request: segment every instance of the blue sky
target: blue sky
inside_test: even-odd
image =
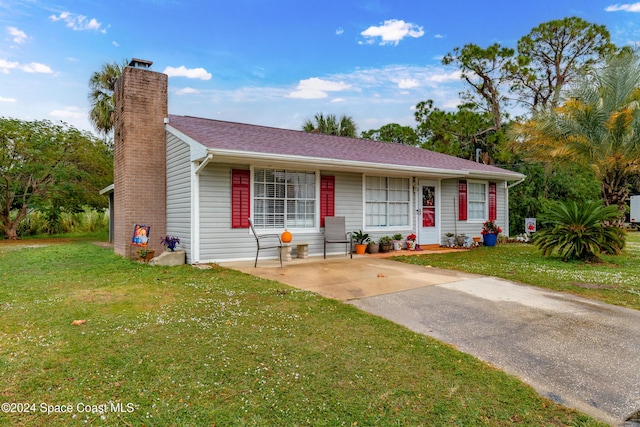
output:
[[[0,0],[0,116],[29,120],[38,119],[62,120],[89,131],[88,79],[103,63],[138,58],[154,61],[151,69],[169,74],[169,113],[297,129],[317,112],[352,115],[361,131],[376,128],[391,122],[414,126],[413,107],[422,100],[433,99],[439,108],[455,108],[462,86],[455,68],[441,66],[441,58],[455,48],[471,42],[484,47],[496,42],[514,48],[518,39],[543,22],[573,16],[607,26],[616,45],[640,45],[640,2],[617,3],[613,0],[539,0],[532,2],[501,0],[483,2],[463,0],[323,0],[235,0],[231,1],[167,0],[58,0]]]

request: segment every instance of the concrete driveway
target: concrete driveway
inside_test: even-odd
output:
[[[257,269],[247,263],[231,263],[226,266],[344,301],[359,308],[445,342],[519,378],[533,387],[542,395],[566,406],[575,408],[614,425],[620,425],[640,409],[640,312],[494,278],[405,264],[385,259],[332,257],[326,260],[295,260],[281,269],[272,261],[260,261]]]

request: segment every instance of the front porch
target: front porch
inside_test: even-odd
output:
[[[256,268],[252,261],[224,262],[219,265],[259,277],[280,282],[299,289],[317,293],[325,297],[345,301],[360,298],[452,282],[475,276],[459,272],[400,263],[387,258],[394,256],[406,256],[431,253],[441,253],[445,251],[455,251],[455,249],[441,248],[418,251],[393,251],[386,253],[356,255],[351,259],[345,255],[331,255],[324,259],[321,255],[307,258],[293,258],[281,268],[278,258],[260,258]]]

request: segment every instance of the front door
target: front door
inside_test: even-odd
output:
[[[432,181],[420,180],[420,187],[418,217],[418,244],[425,245],[436,244],[440,244],[439,231],[439,206],[438,181]]]

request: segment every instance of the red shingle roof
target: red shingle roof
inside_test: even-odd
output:
[[[525,176],[515,172],[419,148],[394,143],[382,142],[299,131],[186,116],[169,115],[169,125],[211,150],[230,150],[249,153],[266,153],[315,159],[337,160],[369,163],[373,165],[403,166],[484,173],[499,176],[503,174],[505,179],[517,179]]]

